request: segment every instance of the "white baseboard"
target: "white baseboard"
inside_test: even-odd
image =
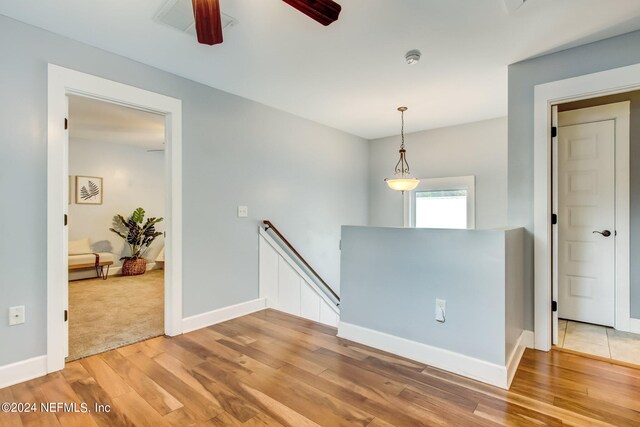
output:
[[[120,274],[122,269],[122,265],[114,267],[113,266],[109,269],[108,273],[108,277],[115,276]],[[159,269],[159,265],[155,262],[151,262],[146,264],[146,269],[147,271]]]
[[[183,332],[185,333],[248,314],[265,309],[266,305],[265,299],[261,298],[254,300],[219,309],[183,319]],[[0,367],[0,388],[6,387],[46,375],[47,373],[47,356],[36,357],[6,365]]]
[[[87,279],[96,278],[95,268],[91,267],[84,270],[73,270],[69,272],[70,281]],[[122,269],[121,265],[117,266],[110,266],[108,273],[108,277],[120,275]],[[151,262],[146,265],[147,271],[156,270],[161,268],[158,262]],[[107,272],[107,267],[104,267],[104,271]]]
[[[528,348],[533,348],[533,332],[529,331],[523,330],[507,360],[507,383],[506,388],[509,389],[516,373],[522,357],[527,347]]]
[[[534,349],[535,347],[534,343],[535,335],[533,331],[529,330],[523,330],[523,331],[520,338],[520,344],[525,347],[528,348]]]
[[[520,344],[524,339],[522,335],[519,339],[519,344],[515,347],[510,356],[508,366],[503,366],[444,349],[436,347],[362,327],[340,321],[338,329],[338,336],[353,341],[408,358],[444,370],[502,388],[508,389],[511,380],[515,374],[521,357],[525,348]]]
[[[633,333],[640,334],[640,319],[630,318],[629,323],[629,332]]]
[[[266,302],[264,298],[260,298],[249,301],[226,307],[197,315],[186,318],[183,319],[182,323],[183,333],[185,333],[226,321],[262,310],[266,308]]]
[[[47,356],[43,355],[2,366],[0,366],[0,389],[39,377],[47,374]]]

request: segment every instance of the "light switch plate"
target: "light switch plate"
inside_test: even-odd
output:
[[[446,301],[441,299],[436,299],[435,316],[435,320],[441,323],[444,323],[446,319]]]
[[[238,217],[243,218],[248,217],[248,207],[246,206],[238,206]]]
[[[11,326],[21,324],[25,322],[25,306],[15,306],[9,308],[9,325]]]

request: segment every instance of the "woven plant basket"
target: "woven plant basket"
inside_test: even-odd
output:
[[[146,271],[146,260],[143,258],[139,258],[137,259],[129,259],[124,261],[123,263],[121,272],[123,276],[132,276],[144,274]]]

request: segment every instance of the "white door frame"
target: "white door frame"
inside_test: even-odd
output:
[[[68,133],[63,127],[68,115],[67,95],[76,95],[97,99],[130,107],[159,113],[165,115],[165,177],[165,216],[167,235],[165,242],[165,287],[164,314],[165,334],[171,336],[182,333],[182,210],[181,192],[182,178],[182,104],[180,100],[48,63],[48,94],[47,187],[47,371],[51,372],[63,369],[65,364],[65,354],[68,342],[63,311],[68,308],[68,285],[67,228],[63,223],[64,215],[68,213],[69,182],[68,177]]]
[[[640,88],[640,64],[629,66],[552,82],[535,86],[534,107],[534,254],[534,326],[535,348],[544,351],[550,350],[552,344],[551,323],[551,282],[552,278],[551,263],[552,256],[551,237],[552,230],[551,219],[551,105],[572,101],[631,91]],[[626,304],[628,310],[629,289],[627,287]],[[622,254],[626,251],[617,247],[616,251]],[[626,240],[628,245],[628,239],[620,238],[620,242]],[[628,264],[628,246],[626,250]]]

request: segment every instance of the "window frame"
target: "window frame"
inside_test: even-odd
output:
[[[427,178],[420,179],[419,185],[413,190],[404,192],[404,227],[409,228],[416,228],[416,215],[415,211],[416,207],[415,196],[416,192],[424,191],[445,190],[467,190],[467,225],[466,229],[475,229],[475,176],[459,176],[457,177]]]

